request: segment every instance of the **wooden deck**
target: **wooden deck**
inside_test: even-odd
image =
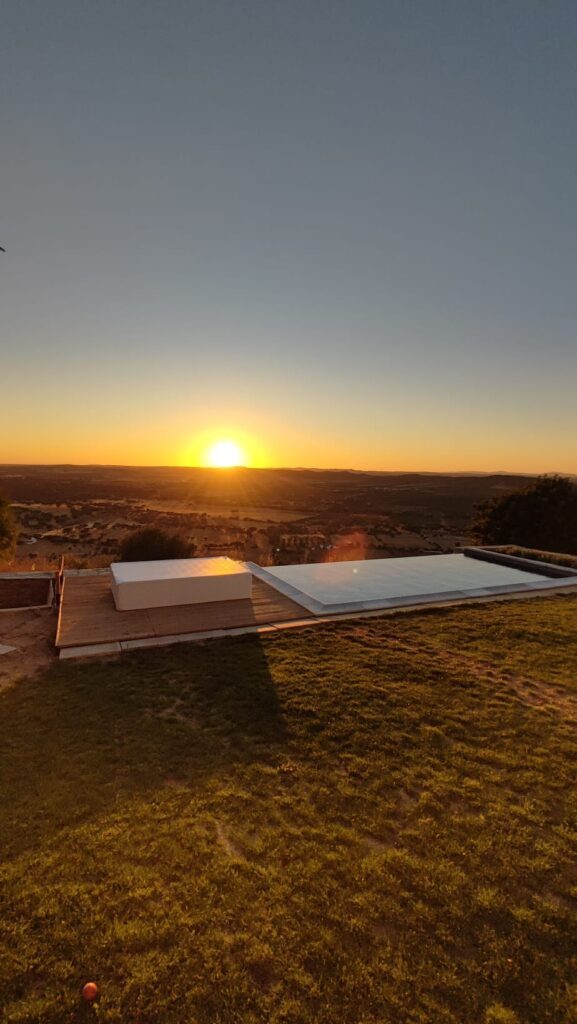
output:
[[[309,612],[262,581],[253,577],[252,599],[129,611],[117,611],[111,591],[111,575],[66,576],[64,583],[56,641],[56,646],[60,648],[166,636],[284,622],[311,617]]]

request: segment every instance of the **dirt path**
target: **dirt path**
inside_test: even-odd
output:
[[[19,611],[0,613],[0,644],[16,648],[12,652],[0,654],[0,691],[11,685],[23,676],[29,676],[46,667],[55,659],[54,639],[56,627],[56,613],[51,609],[41,609],[37,610],[26,609]]]

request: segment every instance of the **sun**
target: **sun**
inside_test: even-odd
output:
[[[242,449],[239,445],[230,440],[219,440],[212,445],[207,454],[207,462],[209,466],[216,468],[232,468],[246,463],[246,458]]]
[[[269,464],[267,454],[259,439],[239,428],[235,424],[220,423],[220,428],[208,428],[195,436],[183,448],[179,463],[186,466],[195,466],[228,470],[236,468],[260,468]]]

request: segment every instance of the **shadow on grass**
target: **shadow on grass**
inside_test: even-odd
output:
[[[124,655],[116,661],[72,665],[58,664],[41,676],[22,683],[0,697],[0,843],[5,855],[12,855],[47,840],[52,833],[95,816],[127,798],[173,784],[191,785],[210,775],[224,775],[243,763],[275,761],[286,738],[286,725],[259,636],[248,636]]]

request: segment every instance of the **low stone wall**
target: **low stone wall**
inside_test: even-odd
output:
[[[512,555],[480,547],[464,547],[461,552],[468,557],[490,562],[552,578],[562,578],[575,577],[577,582],[577,570],[546,562]]]

